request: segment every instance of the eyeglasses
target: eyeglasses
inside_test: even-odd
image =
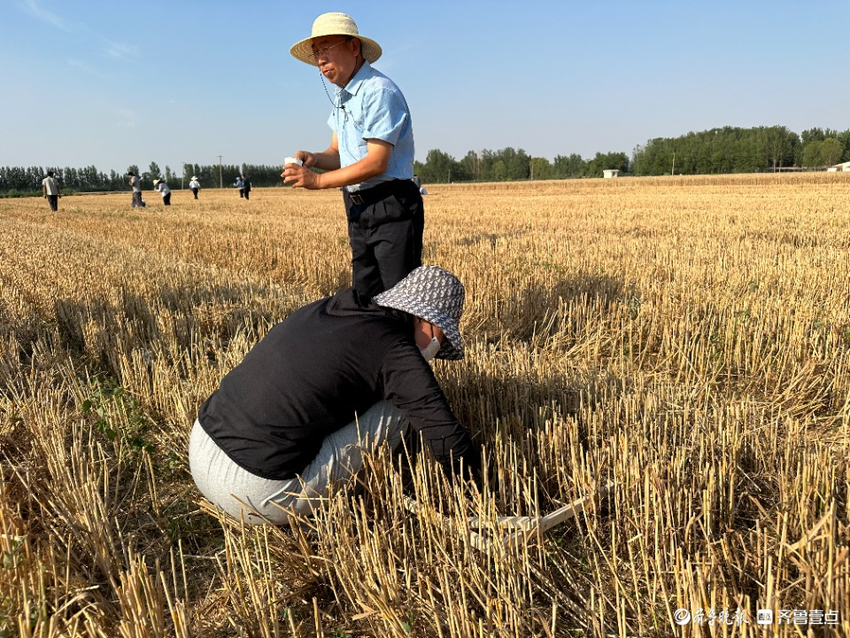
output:
[[[319,59],[325,57],[328,52],[338,46],[352,39],[353,38],[348,38],[329,46],[319,49],[314,50],[310,55],[312,60],[317,63]]]

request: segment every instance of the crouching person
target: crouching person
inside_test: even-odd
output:
[[[154,190],[160,193],[162,197],[164,206],[170,206],[171,192],[169,187],[165,181],[161,179],[157,179],[153,181],[154,186]]]
[[[459,328],[465,293],[461,282],[452,274],[436,266],[419,267],[394,286],[370,300],[361,300],[353,287],[299,309],[275,326],[221,382],[218,390],[202,405],[190,436],[189,455],[191,473],[202,495],[228,513],[252,523],[262,523],[264,518],[278,524],[286,523],[289,513],[310,514],[327,495],[331,484],[350,478],[363,467],[363,453],[385,442],[395,448],[411,426],[450,476],[461,470],[476,477],[480,458],[467,430],[458,423],[427,361],[434,357],[452,360],[463,359],[464,351]]]

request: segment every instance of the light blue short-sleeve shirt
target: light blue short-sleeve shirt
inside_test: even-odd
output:
[[[373,187],[382,182],[394,179],[409,179],[413,178],[414,144],[412,122],[407,102],[400,90],[394,82],[371,66],[365,61],[359,70],[344,88],[338,88],[336,92],[337,104],[328,120],[328,124],[337,135],[341,168],[350,165],[364,158],[367,154],[367,139],[376,139],[384,141],[393,146],[386,172],[359,184],[345,187],[351,192]]]

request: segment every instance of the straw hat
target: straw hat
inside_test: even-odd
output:
[[[191,180],[196,180],[198,179],[196,175],[195,177],[194,174],[191,178]]]
[[[312,66],[316,65],[312,57],[312,39],[335,35],[356,37],[361,43],[361,50],[364,57],[369,63],[375,62],[382,55],[382,48],[377,42],[367,37],[360,35],[355,21],[347,14],[336,12],[322,14],[316,18],[312,26],[312,32],[311,36],[300,41],[291,47],[290,52],[293,57]]]
[[[464,346],[459,330],[459,323],[463,311],[465,292],[463,285],[453,274],[437,266],[423,266],[415,269],[395,286],[373,298],[373,302],[381,306],[402,311],[422,319],[440,328],[446,336],[435,357],[450,360],[458,360],[464,358]]]
[[[153,183],[153,185],[154,187],[158,185],[158,184],[163,181],[160,179],[155,179]]]

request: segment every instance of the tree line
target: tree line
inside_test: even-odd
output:
[[[498,181],[543,180],[601,176],[603,170],[611,168],[625,172],[629,170],[630,160],[626,152],[597,153],[592,160],[584,160],[579,154],[557,155],[552,162],[545,158],[529,156],[524,150],[508,147],[500,150],[469,151],[463,159],[456,160],[448,154],[437,149],[428,151],[425,162],[414,162],[414,171],[423,183],[443,183],[473,181]]]
[[[685,175],[764,172],[793,168],[814,170],[850,160],[850,131],[814,128],[803,131],[800,135],[783,126],[741,128],[728,126],[700,132],[691,132],[675,138],[655,138],[634,149],[631,157],[625,152],[598,153],[591,159],[584,160],[579,154],[558,155],[551,161],[546,158],[529,156],[524,150],[510,147],[498,150],[469,151],[460,161],[438,149],[429,150],[424,162],[414,162],[414,171],[422,183],[476,182],[563,179],[585,177],[600,177],[604,169],[618,169],[621,173],[642,176],[673,174]],[[107,175],[93,166],[81,168],[35,167],[0,167],[0,192],[7,195],[41,193],[41,181],[49,170],[53,170],[63,190],[80,192],[128,190],[126,172],[132,171],[141,177],[143,188],[152,188],[154,179],[163,178],[173,188],[187,187],[191,176],[197,176],[202,188],[231,187],[240,173],[247,174],[255,187],[284,186],[280,177],[281,166],[243,164],[215,165],[184,164],[180,173],[173,172],[168,165],[162,171],[156,162],[151,162],[146,171],[142,172],[134,164],[120,174],[113,170]]]
[[[850,160],[850,129],[840,132],[830,129],[811,128],[799,135],[782,126],[746,128],[723,127],[673,138],[656,138],[635,149],[632,162],[632,170],[635,175],[681,174],[685,175],[764,172],[792,168],[816,170]]]
[[[583,177],[601,177],[604,169],[616,169],[622,173],[643,176],[663,175],[672,173],[685,175],[766,172],[792,168],[818,170],[845,161],[850,161],[850,129],[840,132],[831,129],[811,128],[799,135],[782,126],[745,128],[723,127],[673,138],[656,138],[634,149],[631,158],[624,152],[599,153],[587,161],[577,154],[557,155],[552,162],[545,158],[529,156],[524,150],[509,148],[497,151],[468,152],[464,159],[458,160],[439,150],[429,150],[424,163],[416,161],[414,170],[424,184],[469,181],[510,181],[536,179],[561,179]]]

